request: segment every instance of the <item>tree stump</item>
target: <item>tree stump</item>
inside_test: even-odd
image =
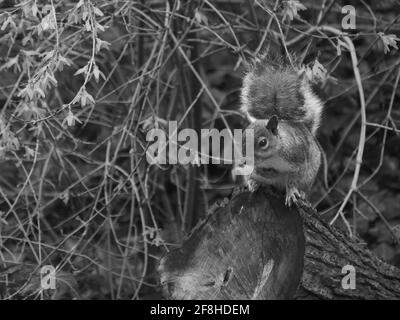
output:
[[[304,236],[301,219],[296,209],[286,207],[280,197],[270,195],[268,202],[265,193],[261,191],[254,194],[242,193],[234,196],[231,201],[227,201],[217,204],[207,218],[196,227],[185,241],[182,247],[172,251],[162,259],[160,266],[161,282],[166,286],[168,298],[175,299],[286,299],[293,296],[300,282],[303,267],[304,245]]]
[[[161,283],[168,299],[343,299],[400,299],[400,270],[383,262],[376,257],[357,239],[349,239],[337,229],[329,226],[313,209],[304,204],[298,207],[289,208],[285,206],[283,197],[266,188],[262,188],[253,194],[242,190],[233,194],[232,199],[216,203],[204,221],[200,222],[185,240],[180,248],[172,250],[161,259],[159,269]],[[347,265],[355,267],[356,289],[344,289],[342,285],[342,268]]]

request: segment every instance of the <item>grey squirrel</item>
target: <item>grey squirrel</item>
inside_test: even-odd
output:
[[[316,132],[320,124],[323,103],[313,91],[312,84],[304,70],[276,60],[271,60],[267,57],[256,61],[244,78],[241,94],[241,109],[247,116],[250,122],[248,129],[254,129],[254,168],[252,173],[244,178],[250,190],[254,191],[260,185],[270,185],[282,190],[286,191],[286,204],[290,206],[300,198],[304,198],[306,194],[310,189],[318,172],[321,161],[321,152],[315,137]],[[240,170],[241,164],[233,170]]]

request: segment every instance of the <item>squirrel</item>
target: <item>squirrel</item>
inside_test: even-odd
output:
[[[246,114],[250,122],[248,129],[254,129],[254,165],[253,172],[245,178],[250,191],[255,191],[259,185],[269,185],[287,192],[285,204],[289,206],[300,198],[304,198],[311,188],[319,169],[321,162],[321,152],[315,136],[320,123],[323,103],[313,91],[312,84],[303,70],[298,69],[279,60],[271,60],[264,58],[256,61],[251,69],[244,78],[241,94],[241,111]],[[233,169],[238,170],[243,163]]]

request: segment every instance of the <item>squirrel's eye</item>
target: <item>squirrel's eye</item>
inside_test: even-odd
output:
[[[268,146],[268,141],[266,137],[261,137],[258,141],[259,148],[260,146],[262,149],[266,149]]]

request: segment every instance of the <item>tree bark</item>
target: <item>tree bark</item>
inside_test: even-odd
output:
[[[206,219],[200,222],[179,248],[167,253],[161,261],[159,268],[160,276],[167,298],[172,299],[355,299],[400,299],[400,270],[378,259],[357,239],[350,239],[337,229],[328,225],[314,210],[304,203],[294,208],[285,207],[283,197],[267,189],[260,189],[256,194],[241,190],[233,195],[231,199],[215,204]],[[341,284],[346,274],[342,274],[342,268],[347,265],[353,266],[355,271],[355,289],[347,289]]]
[[[297,293],[296,298],[327,299],[400,299],[400,269],[384,262],[369,251],[365,244],[355,237],[350,239],[339,230],[327,224],[316,211],[310,208],[301,207],[301,211],[304,223],[306,243],[304,269],[301,284]],[[347,265],[352,265],[355,270],[355,289],[343,289],[342,280],[346,274],[342,274],[342,268]]]

